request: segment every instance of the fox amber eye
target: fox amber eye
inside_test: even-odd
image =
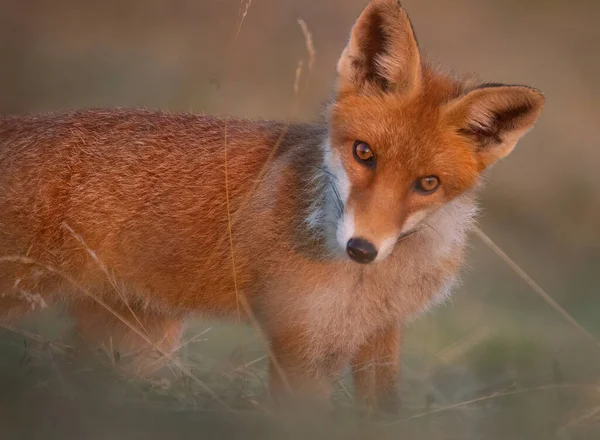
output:
[[[427,176],[419,179],[415,182],[415,189],[419,192],[426,194],[430,194],[434,192],[439,187],[440,183],[439,178],[435,176]]]
[[[360,141],[354,141],[353,151],[354,157],[360,162],[372,168],[375,164],[375,157],[373,152],[368,144],[364,142]]]

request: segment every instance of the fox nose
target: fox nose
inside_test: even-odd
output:
[[[375,246],[367,240],[360,238],[351,238],[348,242],[346,248],[347,252],[351,259],[359,263],[366,264],[374,261],[377,256],[377,250]]]

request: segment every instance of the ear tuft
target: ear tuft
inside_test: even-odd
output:
[[[404,91],[417,85],[420,78],[420,57],[417,42],[408,16],[398,0],[372,0],[363,11],[353,27],[348,44],[344,50],[338,64],[338,73],[339,79],[338,92],[358,93],[366,88],[382,91]]]
[[[537,121],[541,113],[544,103],[544,96],[540,91],[526,86],[510,86],[499,84],[484,84],[465,95],[449,103],[444,110],[447,121],[456,128],[458,133],[472,140],[480,157],[482,165],[486,167],[509,154],[513,150],[519,139],[529,131]]]

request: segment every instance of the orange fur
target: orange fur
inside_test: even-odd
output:
[[[393,405],[398,372],[402,322],[443,299],[454,283],[475,209],[473,193],[483,169],[510,152],[519,138],[538,120],[544,97],[532,88],[511,86],[469,88],[459,80],[437,72],[422,61],[408,17],[395,0],[372,0],[358,19],[339,64],[335,97],[323,123],[305,124],[245,120],[138,110],[90,110],[71,113],[0,118],[0,296],[0,316],[12,317],[30,308],[32,298],[65,302],[76,318],[82,335],[98,346],[110,340],[116,351],[153,344],[160,353],[175,348],[183,319],[194,312],[219,317],[235,317],[239,310],[238,295],[247,300],[293,390],[327,395],[331,380],[345,363],[353,363],[359,399],[375,406]],[[369,265],[358,265],[345,255],[345,233],[371,241],[381,258]],[[352,153],[355,141],[367,142],[377,157],[376,167],[367,168]],[[225,193],[225,156],[227,164],[237,295],[234,286]],[[415,191],[415,181],[430,174],[439,177],[440,189],[428,195]],[[273,367],[270,381],[274,394],[283,394],[284,382]],[[124,319],[143,330],[144,338],[123,323]]]

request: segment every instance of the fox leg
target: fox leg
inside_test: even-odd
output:
[[[333,378],[340,371],[345,359],[343,353],[323,353],[313,352],[302,336],[304,332],[300,329],[289,329],[284,332],[280,332],[271,337],[271,352],[272,358],[269,367],[269,382],[271,395],[274,400],[281,402],[293,397],[293,401],[316,403],[326,407],[330,405]]]
[[[183,332],[183,321],[181,317],[174,317],[144,310],[130,309],[124,306],[116,307],[111,307],[112,311],[95,302],[86,300],[76,302],[69,305],[69,310],[76,320],[75,329],[77,336],[87,347],[108,353],[109,357],[118,369],[126,373],[144,377],[151,376],[173,359]]]
[[[400,364],[400,358],[402,334],[399,324],[394,323],[383,328],[371,335],[354,356],[351,363],[356,396],[358,403],[369,411],[376,410],[382,410],[392,412],[397,412],[400,405],[399,390]]]

